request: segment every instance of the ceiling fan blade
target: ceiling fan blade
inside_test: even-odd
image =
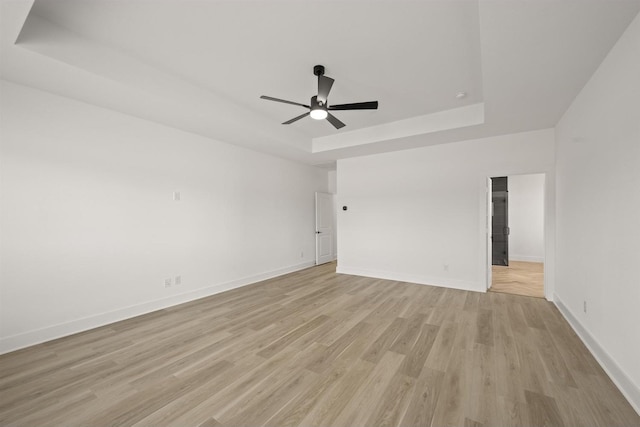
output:
[[[311,108],[309,107],[311,106],[303,104],[285,100],[272,97],[263,95],[259,97],[262,99],[278,102],[290,104],[299,106],[307,108]]]
[[[328,115],[326,119],[327,120],[337,129],[339,129],[345,126],[346,125],[330,113],[328,113]]]
[[[282,124],[287,125],[299,120],[307,116],[309,116],[310,112],[308,112],[301,115],[287,121],[282,123]]]
[[[334,79],[327,77],[323,75],[318,75],[318,91],[317,100],[326,103],[330,91],[334,82]]]
[[[353,103],[333,105],[329,106],[327,110],[357,110],[378,109],[378,101],[370,101],[372,102],[367,102]]]

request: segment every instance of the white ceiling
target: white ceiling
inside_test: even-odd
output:
[[[549,127],[554,125],[640,9],[640,0],[554,1],[365,1],[353,0],[331,1],[307,0],[286,1],[104,0],[2,0],[1,78],[202,135],[311,164],[327,164],[339,158]],[[375,111],[339,111],[334,114],[348,125],[339,131],[326,122],[306,118],[286,127],[279,124],[306,111],[300,107],[261,100],[263,94],[307,104],[317,89],[312,67],[322,63],[335,82],[329,98],[329,104],[378,100],[381,107]],[[447,126],[433,126],[447,116]],[[468,93],[462,100],[455,97],[460,91]]]

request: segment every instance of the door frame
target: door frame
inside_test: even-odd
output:
[[[485,262],[488,266],[486,269],[486,290],[490,289],[492,285],[492,238],[492,218],[493,214],[492,195],[492,177],[486,177],[486,203],[485,216],[486,214],[485,223],[486,230],[484,238],[486,245],[486,258]]]

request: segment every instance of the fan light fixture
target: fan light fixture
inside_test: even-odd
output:
[[[310,111],[310,115],[312,119],[319,120],[327,119],[328,113],[326,110],[319,108]]]
[[[330,113],[328,111],[343,110],[374,110],[378,108],[378,101],[363,102],[333,105],[329,105],[327,101],[328,95],[335,80],[324,75],[324,66],[320,65],[315,65],[312,72],[318,77],[318,94],[311,97],[309,105],[299,103],[263,95],[259,98],[267,100],[294,105],[309,109],[309,111],[281,124],[288,125],[308,116],[316,120],[321,120],[326,119],[337,129],[344,127],[344,123]]]

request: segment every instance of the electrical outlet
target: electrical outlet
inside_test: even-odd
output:
[[[300,256],[302,258],[304,258],[304,253],[305,252],[301,251]]]
[[[587,313],[587,303],[585,299],[583,302],[583,309],[584,313]]]
[[[443,268],[445,272],[448,272],[449,270],[449,265],[447,264],[443,264]]]
[[[180,285],[181,283],[181,277],[179,274],[177,277],[176,275],[174,281],[175,285]]]
[[[181,196],[179,191],[174,191],[173,194],[173,200],[175,201],[179,201],[181,200]]]
[[[169,278],[165,279],[164,284],[165,288],[167,288],[171,286],[171,280],[172,279]]]

